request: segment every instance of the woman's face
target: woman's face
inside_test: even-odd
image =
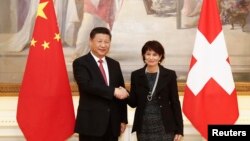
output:
[[[148,50],[144,55],[145,59],[145,64],[146,62],[147,66],[154,67],[152,66],[157,66],[161,58],[161,56],[159,54],[152,50]]]

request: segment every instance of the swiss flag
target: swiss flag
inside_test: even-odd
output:
[[[183,109],[185,116],[189,119],[192,124],[200,133],[203,137],[207,139],[207,132],[209,124],[234,124],[238,118],[239,114],[238,108],[237,95],[233,78],[228,55],[221,24],[216,0],[203,0],[203,3],[201,11],[197,33],[190,65],[190,68],[184,92]]]
[[[74,133],[74,125],[75,119],[73,103],[66,67],[62,47],[61,41],[54,9],[53,0],[40,0],[38,8],[34,30],[32,39],[29,50],[29,53],[24,74],[21,88],[19,94],[17,112],[17,119],[19,126],[23,133],[27,141],[65,141]]]

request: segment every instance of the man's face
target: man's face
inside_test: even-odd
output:
[[[90,46],[91,50],[95,56],[97,56],[99,58],[103,58],[109,51],[111,43],[111,39],[110,39],[109,35],[105,34],[96,34],[94,38],[92,39],[90,39]]]

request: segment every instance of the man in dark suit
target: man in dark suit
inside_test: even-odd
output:
[[[126,127],[127,121],[127,108],[126,103],[123,99],[127,98],[128,93],[124,87],[124,81],[119,63],[111,58],[106,56],[109,51],[111,43],[111,35],[110,30],[104,27],[97,27],[92,30],[90,34],[89,45],[91,50],[88,54],[78,58],[74,60],[73,65],[73,71],[74,77],[77,83],[80,95],[79,104],[77,112],[76,123],[75,128],[75,132],[79,134],[79,141],[117,141],[120,134],[124,132]]]

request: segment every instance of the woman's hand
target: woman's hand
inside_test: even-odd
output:
[[[175,134],[174,141],[181,141],[182,137],[182,135],[180,134]]]

